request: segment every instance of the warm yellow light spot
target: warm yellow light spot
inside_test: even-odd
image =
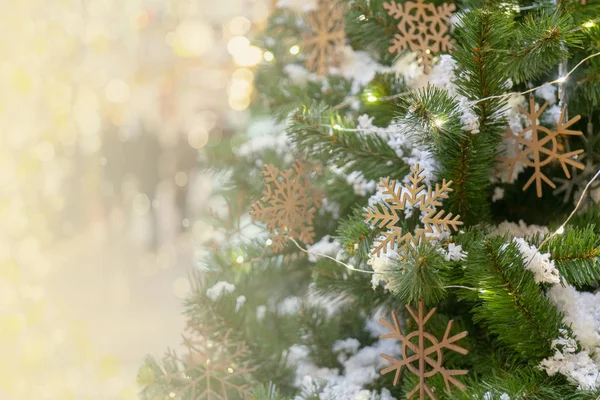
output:
[[[230,367],[226,370],[231,374],[234,372],[233,368]]]
[[[373,94],[369,94],[367,97],[367,101],[372,103],[373,102],[377,101],[377,96],[376,98]]]
[[[273,240],[269,239],[266,241],[266,246],[271,246],[273,242],[271,241]]]
[[[300,48],[298,45],[293,45],[289,50],[289,51],[292,55],[296,55],[299,54]]]
[[[430,54],[431,52],[431,50],[429,49],[427,49],[425,50],[426,54]]]
[[[268,51],[265,51],[263,55],[265,61],[270,62],[272,62],[274,59],[275,58],[272,52]]]
[[[174,50],[176,54],[182,57],[196,57],[204,55],[211,49],[215,42],[213,29],[205,23],[194,19],[186,19],[176,28],[175,35],[165,39],[171,42]]]
[[[230,21],[227,26],[230,32],[234,35],[244,35],[250,30],[251,26],[251,21],[247,18],[243,16],[237,16]]]
[[[240,255],[240,256],[237,257],[236,261],[239,265],[240,264],[244,262],[244,257]]]
[[[34,326],[39,325],[42,323],[45,313],[46,309],[46,305],[44,301],[39,301],[29,306],[26,313],[26,317],[28,326]]]
[[[120,391],[118,395],[118,400],[137,400],[138,398],[136,388],[135,388],[131,386],[127,386]]]
[[[20,274],[18,266],[14,259],[7,259],[0,263],[0,277],[12,283],[17,283],[20,278]]]
[[[142,12],[141,12],[137,19],[136,23],[138,29],[142,29],[146,27],[148,24],[150,19],[149,16],[148,12],[144,11]]]
[[[7,315],[0,317],[0,338],[7,339],[16,339],[26,326],[26,321],[25,317],[21,314],[14,314],[10,315]]]
[[[590,20],[583,24],[584,27],[587,28],[591,28],[595,26],[595,22]]]
[[[237,53],[241,52],[242,51],[250,46],[250,42],[249,41],[246,37],[242,36],[233,36],[229,41],[227,45],[228,52],[233,56]]]
[[[19,93],[23,94],[27,94],[32,90],[33,86],[33,79],[28,72],[21,68],[16,68],[13,72],[11,81],[13,86]]]
[[[170,396],[168,397],[175,398],[176,394],[174,392],[170,392],[169,395]]]
[[[118,357],[113,355],[108,355],[101,359],[98,372],[98,377],[101,379],[105,379],[117,376],[120,371],[120,361]]]

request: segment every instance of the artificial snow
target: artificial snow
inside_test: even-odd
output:
[[[513,242],[515,243],[522,254],[525,269],[532,271],[534,275],[534,279],[536,283],[559,283],[560,279],[559,272],[556,268],[553,260],[550,259],[550,254],[548,253],[541,254],[536,247],[528,243],[522,238],[513,238]]]
[[[514,237],[528,237],[533,235],[538,234],[544,235],[548,233],[548,228],[544,226],[532,225],[527,225],[523,220],[519,220],[519,222],[517,223],[505,221],[501,223],[496,227],[491,229],[490,232],[492,235],[496,235],[501,236],[507,234],[507,233]]]
[[[453,243],[449,243],[447,251],[444,251],[444,257],[446,261],[461,261],[465,260],[467,256],[466,252],[462,250],[462,246]]]
[[[577,352],[577,343],[573,338],[569,337],[566,330],[561,329],[559,337],[552,341],[551,347],[555,352],[553,356],[546,359],[541,362],[540,367],[544,370],[551,376],[557,373],[560,373],[568,378],[572,383],[577,384],[579,390],[597,390],[600,386],[600,368],[590,357],[587,351]]]
[[[329,235],[325,235],[317,242],[307,248],[309,261],[315,263],[322,255],[326,255],[335,258],[342,249],[342,247],[340,243]]]
[[[238,312],[241,307],[245,304],[246,300],[247,300],[245,296],[241,295],[236,299],[236,303],[235,312]]]
[[[207,297],[214,301],[218,300],[223,295],[232,293],[235,289],[235,285],[229,283],[225,281],[218,281],[215,285],[208,289],[207,289],[206,293]]]
[[[557,88],[553,85],[549,85],[536,89],[534,93],[536,97],[540,98],[549,103],[549,104],[553,104],[556,102],[557,98],[556,96],[557,92]]]
[[[281,304],[278,304],[277,311],[279,315],[293,315],[297,314],[300,310],[302,306],[302,299],[297,296],[291,296],[282,300]]]

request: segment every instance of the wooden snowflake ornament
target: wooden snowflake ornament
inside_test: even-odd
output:
[[[250,381],[250,374],[253,370],[244,365],[241,361],[249,355],[247,347],[244,342],[235,344],[229,339],[230,330],[220,337],[215,337],[208,329],[197,326],[188,326],[187,330],[191,334],[183,336],[183,344],[187,351],[187,355],[183,357],[179,356],[172,350],[168,352],[165,360],[168,364],[170,370],[167,374],[167,382],[177,398],[193,400],[229,400],[245,398],[251,388]]]
[[[430,240],[431,235],[458,229],[463,223],[458,215],[453,218],[452,212],[445,215],[445,210],[436,211],[436,207],[443,205],[439,200],[448,198],[447,193],[452,191],[451,187],[452,181],[443,180],[441,185],[436,183],[434,190],[422,184],[426,177],[422,175],[423,170],[418,164],[410,169],[412,173],[409,177],[410,184],[399,186],[397,181],[393,181],[389,178],[382,178],[379,185],[383,190],[385,204],[380,207],[375,206],[371,207],[363,214],[367,223],[372,223],[385,230],[382,237],[375,239],[371,254],[379,256],[388,249],[392,250],[395,244],[399,245],[398,252],[401,260],[405,259],[406,255],[422,241]],[[398,224],[408,206],[417,208],[421,215],[420,222],[424,226],[415,228],[415,233],[405,232]]]
[[[339,63],[339,54],[346,41],[345,32],[344,14],[342,6],[336,1],[321,0],[318,4],[318,8],[308,14],[308,24],[312,27],[312,32],[305,34],[303,41],[303,47],[308,56],[306,63],[307,68],[321,76],[327,74],[329,66],[337,66]]]
[[[441,341],[430,333],[425,331],[425,325],[437,309],[435,307],[424,316],[424,310],[423,301],[419,299],[418,316],[410,306],[406,305],[407,310],[418,325],[418,330],[410,333],[405,336],[402,331],[395,312],[392,312],[393,326],[383,318],[378,321],[387,328],[390,333],[381,335],[380,338],[399,339],[402,343],[402,356],[400,360],[386,354],[380,356],[393,364],[381,370],[382,375],[396,370],[393,383],[397,386],[403,366],[419,377],[419,383],[406,395],[409,399],[418,392],[420,400],[425,400],[427,395],[429,399],[437,399],[425,380],[437,374],[442,374],[447,391],[451,391],[453,385],[464,391],[466,389],[465,385],[454,377],[460,375],[466,375],[469,370],[449,370],[443,367],[443,350],[448,349],[465,356],[469,351],[453,343],[467,336],[466,330],[450,337],[453,321],[449,320],[444,336]]]
[[[272,239],[272,244],[274,251],[281,251],[290,237],[310,245],[314,240],[313,222],[316,212],[322,203],[323,195],[320,191],[314,189],[310,183],[309,171],[304,161],[297,161],[290,170],[282,171],[272,165],[266,165],[263,174],[265,178],[266,186],[261,199],[253,205],[250,214],[254,220],[266,223],[270,232],[276,234]]]
[[[449,51],[451,47],[450,38],[448,34],[448,22],[452,16],[456,6],[452,3],[444,3],[437,7],[431,3],[427,3],[423,0],[417,0],[416,2],[408,1],[398,5],[395,1],[385,2],[383,6],[389,14],[399,21],[397,26],[399,31],[390,42],[389,53],[398,53],[404,50],[416,51],[420,64],[423,68],[425,73],[429,73],[432,63],[433,54],[442,51]]]
[[[529,104],[529,111],[519,106],[520,111],[526,114],[531,125],[516,135],[509,127],[504,137],[514,149],[514,153],[509,156],[497,158],[502,164],[497,172],[508,171],[508,180],[511,184],[515,177],[515,168],[518,162],[528,167],[534,168],[534,172],[530,178],[523,187],[523,191],[527,190],[531,184],[535,181],[537,197],[542,197],[542,183],[543,181],[555,190],[556,186],[540,169],[553,161],[559,161],[566,177],[570,179],[571,175],[567,165],[580,169],[584,169],[584,165],[576,160],[577,156],[584,151],[581,149],[566,153],[561,153],[557,139],[561,135],[571,135],[580,136],[583,132],[567,129],[579,120],[580,115],[564,122],[565,107],[561,111],[556,130],[551,130],[538,124],[538,119],[549,104],[546,103],[536,111],[535,99],[530,95]]]

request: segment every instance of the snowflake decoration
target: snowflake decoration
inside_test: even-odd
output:
[[[421,400],[425,400],[426,394],[431,399],[436,400],[436,396],[425,380],[439,373],[443,376],[447,391],[451,391],[451,384],[464,391],[467,387],[453,376],[468,374],[468,370],[448,370],[443,367],[443,349],[452,350],[465,356],[469,351],[453,343],[468,335],[466,330],[449,338],[453,323],[453,319],[449,321],[444,336],[441,341],[424,329],[425,325],[437,309],[435,307],[424,316],[423,301],[419,299],[418,316],[408,304],[406,308],[418,325],[418,330],[404,336],[395,312],[392,312],[394,327],[382,318],[378,321],[385,326],[390,333],[381,335],[380,338],[399,339],[402,343],[402,359],[399,360],[386,354],[380,356],[393,364],[381,370],[382,376],[392,371],[396,371],[393,384],[397,386],[402,369],[406,366],[408,370],[419,377],[419,383],[407,394],[407,398],[411,398],[414,394],[419,393]],[[415,338],[418,343],[412,343]],[[418,367],[412,364],[418,362]]]
[[[397,26],[399,31],[390,42],[389,53],[398,53],[405,49],[416,52],[425,73],[429,73],[432,63],[432,53],[451,50],[450,38],[448,34],[448,21],[452,16],[456,6],[452,3],[444,3],[437,7],[433,4],[424,2],[424,0],[417,0],[416,2],[408,1],[402,4],[397,4],[395,0],[382,4],[388,13],[396,19],[400,20]]]
[[[308,22],[313,31],[304,35],[303,46],[305,50],[309,55],[306,61],[306,65],[309,70],[315,72],[319,75],[325,75],[328,71],[328,66],[339,64],[339,50],[345,43],[345,29],[343,8],[336,2],[321,0],[318,5],[318,9],[309,13]]]
[[[265,222],[270,232],[277,235],[271,239],[274,251],[281,251],[290,237],[308,244],[312,244],[314,240],[314,230],[312,226],[317,209],[322,204],[323,194],[310,186],[309,173],[305,162],[297,161],[290,170],[282,171],[272,165],[266,165],[263,174],[267,183],[261,200],[252,205],[251,215],[254,220]]]
[[[555,190],[557,186],[540,170],[544,166],[555,160],[559,161],[566,177],[570,179],[571,175],[567,165],[580,169],[584,169],[584,165],[576,160],[577,156],[582,153],[584,149],[580,149],[566,153],[561,153],[557,138],[561,135],[573,135],[580,136],[583,132],[567,129],[581,118],[577,116],[564,123],[565,108],[562,109],[556,129],[552,131],[545,127],[538,125],[538,119],[547,107],[548,103],[546,103],[536,111],[535,99],[530,95],[529,106],[529,111],[519,106],[520,111],[526,114],[531,125],[515,135],[509,128],[504,138],[514,143],[514,155],[507,157],[501,157],[497,159],[503,163],[498,172],[508,170],[508,182],[512,183],[516,166],[519,162],[534,168],[534,173],[522,188],[525,192],[534,181],[536,185],[537,196],[542,198],[542,182],[546,183]]]
[[[411,170],[412,174],[409,178],[410,184],[406,184],[402,187],[397,188],[398,181],[391,181],[389,177],[381,179],[379,186],[383,188],[383,194],[389,197],[384,198],[385,206],[381,207],[370,207],[364,214],[367,223],[373,222],[377,226],[386,230],[381,238],[375,239],[372,249],[372,255],[379,256],[388,249],[392,250],[395,243],[400,244],[399,253],[402,260],[408,252],[422,241],[430,238],[434,235],[444,231],[448,232],[452,229],[457,230],[463,223],[458,215],[452,218],[453,214],[449,213],[444,216],[445,211],[441,210],[436,213],[436,207],[441,206],[440,200],[449,198],[447,193],[453,191],[450,187],[453,182],[444,179],[441,186],[437,183],[434,190],[421,184],[426,177],[422,175],[423,169],[417,164]],[[400,221],[401,213],[408,206],[414,207],[418,205],[422,215],[419,220],[423,223],[423,227],[416,227],[414,235],[410,232],[404,233],[402,227],[395,225]]]
[[[181,357],[171,350],[167,352],[166,360],[169,364],[171,372],[167,373],[167,381],[170,391],[176,394],[177,398],[183,398],[191,400],[224,400],[245,398],[251,387],[249,383],[249,374],[253,370],[242,364],[238,364],[240,359],[247,357],[248,351],[244,343],[232,345],[229,339],[230,330],[217,340],[211,340],[211,336],[206,329],[197,327],[189,328],[194,332],[192,337],[183,336],[183,344],[187,351],[187,357]]]

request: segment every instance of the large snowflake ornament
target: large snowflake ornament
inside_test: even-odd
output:
[[[308,16],[308,22],[312,29],[310,33],[305,34],[303,42],[303,47],[308,56],[306,63],[308,69],[320,75],[325,75],[328,71],[330,65],[334,66],[339,63],[339,59],[340,49],[344,46],[346,38],[345,35],[344,12],[342,7],[337,1],[321,0],[316,10],[310,12]]]
[[[187,327],[192,331],[192,335],[183,337],[183,344],[187,351],[187,355],[182,357],[171,350],[167,353],[166,361],[170,367],[167,376],[167,382],[169,389],[177,398],[193,400],[224,400],[245,398],[251,387],[249,377],[252,370],[243,364],[242,360],[248,356],[248,350],[244,343],[233,344],[229,337],[229,331],[222,336],[217,338],[206,329],[199,327]]]
[[[504,138],[514,150],[510,155],[497,158],[502,164],[498,172],[508,171],[508,180],[511,184],[515,177],[515,169],[520,162],[528,167],[534,168],[534,172],[530,178],[523,187],[523,191],[527,190],[531,184],[535,182],[537,197],[542,197],[542,183],[543,181],[555,190],[556,186],[540,169],[553,161],[559,161],[564,173],[567,178],[571,177],[568,165],[584,170],[584,165],[575,159],[585,150],[580,149],[566,153],[562,153],[559,146],[558,137],[562,135],[571,135],[580,136],[583,132],[567,129],[580,120],[580,115],[564,122],[565,108],[562,109],[556,129],[552,130],[538,124],[538,119],[547,107],[548,103],[546,103],[536,111],[536,104],[534,98],[530,95],[529,106],[529,111],[519,106],[520,111],[527,115],[529,126],[516,135],[512,130],[508,129]]]
[[[386,354],[380,356],[393,364],[381,370],[382,375],[396,370],[393,383],[397,385],[403,368],[405,367],[411,372],[419,377],[419,382],[407,395],[407,399],[418,393],[420,400],[425,400],[426,395],[433,400],[437,399],[425,380],[437,374],[442,374],[447,391],[451,391],[451,384],[464,391],[466,387],[463,383],[457,380],[455,376],[468,374],[468,370],[450,370],[443,367],[443,350],[448,349],[463,355],[468,354],[467,350],[454,343],[467,335],[466,331],[450,336],[453,320],[449,321],[444,335],[441,341],[430,333],[425,331],[425,325],[437,309],[435,307],[424,316],[423,300],[419,300],[418,309],[418,316],[408,304],[406,308],[418,326],[418,330],[410,333],[405,336],[402,331],[395,312],[392,312],[393,326],[383,318],[378,321],[385,326],[390,333],[381,335],[380,338],[399,339],[402,343],[402,356],[400,360]]]
[[[401,4],[392,1],[382,4],[389,14],[399,21],[397,26],[399,31],[390,42],[389,53],[398,53],[404,50],[416,51],[420,63],[423,67],[425,73],[429,72],[432,65],[433,53],[451,50],[450,38],[448,34],[448,22],[452,16],[456,6],[452,3],[444,3],[437,7],[431,3],[427,3],[423,0],[417,0],[416,2],[407,1]]]
[[[389,178],[382,178],[379,185],[383,190],[384,200],[385,205],[369,207],[364,214],[366,223],[372,223],[385,230],[382,237],[375,239],[371,254],[379,257],[388,250],[393,250],[395,243],[399,245],[398,252],[402,261],[408,253],[422,241],[428,240],[438,234],[455,230],[463,223],[458,215],[453,217],[452,213],[445,214],[444,210],[437,211],[436,207],[442,206],[440,200],[448,198],[447,193],[452,191],[451,187],[452,181],[443,180],[441,185],[436,183],[434,190],[422,184],[426,177],[422,175],[423,169],[418,164],[410,169],[412,173],[409,177],[410,184],[399,186],[397,181],[393,181]],[[421,214],[419,218],[423,226],[415,228],[414,234],[410,232],[404,232],[402,227],[398,225],[404,215],[404,211],[408,206],[417,207]]]
[[[273,165],[266,165],[263,174],[267,183],[262,198],[257,202],[253,204],[250,213],[252,219],[266,223],[270,232],[276,234],[272,239],[272,244],[274,251],[281,251],[290,237],[310,245],[314,240],[314,234],[313,223],[316,212],[323,200],[323,194],[311,186],[309,172],[305,161],[297,161],[290,170],[281,171]]]

